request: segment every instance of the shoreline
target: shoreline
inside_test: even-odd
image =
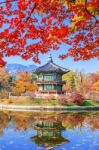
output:
[[[99,111],[99,106],[57,106],[59,105],[55,106],[28,106],[22,105],[24,106],[16,105],[1,105],[0,103],[0,110],[6,110],[21,111]]]

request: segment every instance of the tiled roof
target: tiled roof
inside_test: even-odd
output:
[[[36,71],[33,72],[37,73],[44,72],[56,72],[63,73],[63,74],[67,72],[69,72],[69,70],[65,68],[61,67],[57,65],[52,62],[49,62],[45,64],[46,65],[41,66],[34,70]]]

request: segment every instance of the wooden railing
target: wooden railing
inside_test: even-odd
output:
[[[65,84],[65,81],[36,81],[37,84]]]
[[[43,91],[39,91],[39,93],[46,94],[63,94],[63,92],[62,91],[52,90],[41,90]]]

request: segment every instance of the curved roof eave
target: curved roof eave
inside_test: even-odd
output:
[[[46,64],[35,69],[33,72],[37,73],[44,72],[48,73],[49,72],[58,72],[64,74],[70,71],[70,70],[57,65],[52,62],[50,62],[46,63]]]

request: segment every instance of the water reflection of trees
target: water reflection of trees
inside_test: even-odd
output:
[[[84,124],[89,124],[91,128],[91,129],[96,130],[94,129],[99,129],[99,113],[97,112],[82,112],[66,113],[45,113],[41,112],[35,113],[37,112],[31,113],[26,113],[20,112],[22,113],[9,112],[11,111],[7,112],[6,111],[4,112],[0,112],[0,130],[3,130],[8,124],[12,119],[15,124],[16,128],[16,130],[27,130],[29,128],[34,128],[35,124],[37,124],[37,122],[52,122],[56,123],[56,127],[59,127],[60,125],[57,126],[58,123],[61,123],[62,127],[67,128],[71,127],[69,128],[73,129],[77,126],[82,126],[82,128]]]
[[[2,112],[0,112],[0,135],[4,134],[3,133],[4,127],[5,129],[8,124],[9,120],[9,119],[8,115]]]
[[[82,112],[76,113],[78,112],[70,113],[61,113],[55,112],[57,113],[52,113],[46,112],[48,113],[42,112],[24,113],[23,112],[19,113],[13,112],[8,112],[4,111],[6,112],[0,112],[0,134],[3,134],[3,130],[7,127],[9,123],[13,121],[13,122],[15,125],[15,130],[19,130],[17,131],[23,130],[25,131],[31,128],[37,131],[37,135],[33,137],[31,137],[31,140],[35,141],[36,144],[40,146],[45,146],[46,148],[47,149],[55,146],[58,145],[69,142],[69,140],[64,138],[61,134],[63,130],[68,129],[73,129],[79,126],[81,128],[83,128],[84,125],[87,124],[89,125],[92,131],[98,129],[99,129],[99,113],[97,112],[92,112],[94,113],[88,112]]]

